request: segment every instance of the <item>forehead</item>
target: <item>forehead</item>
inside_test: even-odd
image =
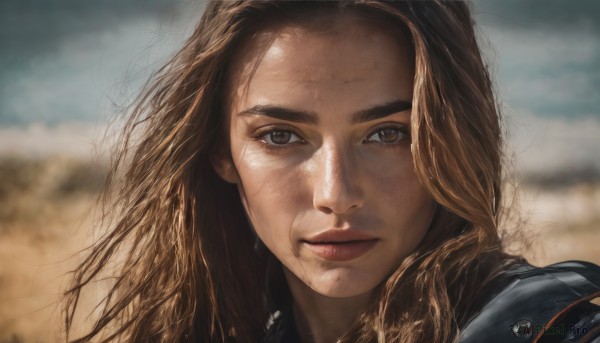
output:
[[[238,103],[244,99],[256,99],[262,93],[268,92],[272,98],[296,96],[303,99],[306,92],[334,93],[338,96],[345,91],[356,93],[356,87],[367,87],[370,93],[376,93],[378,88],[400,88],[398,82],[412,82],[414,71],[413,52],[405,36],[397,30],[390,30],[389,25],[381,25],[351,13],[334,16],[326,26],[320,25],[317,29],[313,26],[294,23],[281,24],[266,28],[258,32],[250,39],[242,43],[231,61],[227,75],[226,95],[228,99],[227,104]],[[403,94],[402,98],[411,99],[413,94]]]

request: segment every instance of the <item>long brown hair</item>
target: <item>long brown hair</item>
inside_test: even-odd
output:
[[[411,123],[413,159],[417,176],[439,206],[425,239],[378,288],[375,301],[341,340],[345,342],[446,342],[455,340],[468,317],[471,298],[493,274],[520,258],[503,253],[499,230],[501,212],[502,142],[500,116],[489,76],[474,35],[473,22],[467,5],[459,1],[345,1],[339,2],[217,1],[209,3],[195,31],[171,61],[158,71],[133,108],[114,159],[105,200],[111,215],[110,230],[92,246],[86,258],[74,272],[73,286],[65,293],[65,321],[68,339],[82,290],[99,278],[113,260],[120,259],[112,283],[99,308],[100,316],[87,334],[73,342],[122,340],[136,342],[256,342],[263,333],[275,300],[272,284],[282,284],[280,268],[269,252],[257,248],[236,187],[220,179],[210,165],[211,156],[226,144],[222,134],[225,120],[221,104],[225,75],[230,59],[237,47],[273,19],[309,18],[323,8],[333,15],[344,8],[393,23],[409,35],[415,58],[414,96]]]

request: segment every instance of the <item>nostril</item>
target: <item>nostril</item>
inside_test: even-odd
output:
[[[350,206],[343,202],[339,202],[337,203],[332,203],[328,205],[315,205],[315,208],[322,212],[326,214],[331,214],[333,213],[339,215],[345,215],[350,213],[356,210],[361,207],[357,203]]]
[[[329,208],[325,206],[315,206],[317,209],[327,214],[330,214],[334,211]]]

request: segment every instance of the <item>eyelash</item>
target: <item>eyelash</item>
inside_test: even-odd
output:
[[[269,127],[259,131],[252,137],[266,148],[270,150],[274,150],[287,149],[290,143],[280,145],[272,144],[266,142],[264,137],[275,132],[288,132],[295,135],[299,138],[299,142],[294,142],[302,144],[306,142],[301,138],[299,133],[294,129],[286,127]]]
[[[377,144],[386,147],[394,148],[410,139],[410,134],[405,126],[393,125],[379,127],[370,133],[364,141],[367,143]],[[369,138],[385,130],[393,130],[397,131],[399,135],[403,135],[395,142],[388,143],[379,141],[368,141]]]
[[[287,127],[269,127],[259,131],[252,137],[266,148],[270,150],[279,150],[288,148],[291,144],[296,143],[303,144],[307,142],[303,139],[302,140],[300,133],[295,129]],[[376,141],[372,141],[367,143],[373,143],[381,146],[385,148],[396,148],[408,139],[410,139],[410,135],[405,126],[390,125],[390,126],[380,127],[370,133],[367,138],[370,137],[379,132],[388,129],[394,129],[399,131],[403,136],[398,142],[392,143],[387,143]],[[287,143],[279,145],[266,142],[265,136],[276,132],[287,132],[297,136],[299,140],[298,142]]]

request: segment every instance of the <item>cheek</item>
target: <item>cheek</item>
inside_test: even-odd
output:
[[[432,212],[433,200],[423,186],[415,173],[410,152],[402,150],[397,154],[387,158],[379,158],[368,163],[367,176],[370,181],[372,199],[388,222],[391,221],[403,234],[411,236],[421,236],[427,229]]]
[[[424,191],[414,171],[412,157],[409,150],[402,147],[398,148],[398,150],[386,151],[376,154],[363,154],[362,162],[365,167],[366,176],[370,181],[371,187],[377,190],[383,196],[400,200],[404,200],[408,197]]]
[[[242,184],[244,190],[248,198],[259,198],[272,199],[273,202],[284,200],[283,202],[294,202],[294,194],[301,194],[300,182],[303,178],[301,169],[291,163],[273,158],[257,149],[247,148],[242,156],[238,156],[236,165]]]
[[[424,202],[428,202],[430,198],[428,194],[415,173],[412,168],[412,163],[400,166],[396,168],[389,168],[384,172],[379,173],[378,177],[372,178],[383,197],[396,199],[396,204],[401,204],[405,208],[411,208],[421,206]]]
[[[271,158],[263,152],[256,151],[251,148],[246,148],[243,156],[238,156],[236,166],[241,182],[242,199],[247,212],[254,227],[262,240],[266,243],[271,240],[289,239],[292,234],[292,226],[295,219],[307,210],[303,206],[307,205],[305,200],[308,195],[307,188],[302,180],[307,180],[301,169]]]

